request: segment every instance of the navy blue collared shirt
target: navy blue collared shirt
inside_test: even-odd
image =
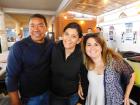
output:
[[[21,41],[19,41],[14,44],[10,50],[9,56],[8,57],[8,61],[6,70],[7,70],[6,80],[7,90],[10,92],[19,90],[21,94],[22,97],[30,97],[34,96],[39,95],[48,90],[49,86],[49,80],[50,62],[51,52],[54,44],[46,39],[44,43],[40,44],[36,43],[32,41],[31,37],[27,37],[29,38],[26,38]]]

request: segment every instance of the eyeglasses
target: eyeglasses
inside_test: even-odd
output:
[[[38,27],[38,28],[42,28],[46,25],[43,23],[39,23],[41,24],[29,24],[29,27],[33,28]]]

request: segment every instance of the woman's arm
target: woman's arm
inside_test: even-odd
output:
[[[131,76],[130,81],[126,88],[125,94],[124,97],[124,105],[130,105],[129,102],[129,96],[131,91],[134,84],[135,78],[135,73],[132,73],[132,78]]]
[[[135,74],[133,68],[128,64],[129,63],[124,60],[116,60],[116,63],[115,61],[114,66],[116,70],[117,71],[121,73],[121,78],[122,82],[121,80],[123,86],[125,90],[124,97],[124,105],[130,105],[129,98],[129,96],[131,92],[132,88],[134,84],[135,78]]]
[[[79,82],[78,93],[79,97],[83,100],[84,100],[84,96],[82,95],[84,95],[83,90],[81,84],[81,82]]]

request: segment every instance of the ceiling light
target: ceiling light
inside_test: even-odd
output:
[[[85,23],[85,21],[81,20],[80,23],[81,25]]]
[[[74,19],[81,20],[94,20],[92,19],[97,17],[96,16],[85,14],[77,12],[72,11],[68,11],[68,13],[73,15],[74,17]]]
[[[64,19],[67,19],[67,16],[64,16]]]
[[[103,0],[104,4],[108,3],[108,0]]]

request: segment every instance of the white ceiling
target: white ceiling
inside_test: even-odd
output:
[[[0,0],[0,11],[2,11],[21,23],[27,22],[30,15],[32,14],[39,13],[44,15],[48,18],[46,19],[52,19],[50,18],[60,13],[65,7],[66,6],[72,1],[70,0]]]
[[[61,3],[63,1],[61,0],[0,0],[0,6],[4,8],[9,8],[24,9],[39,10],[45,10],[56,11]]]

